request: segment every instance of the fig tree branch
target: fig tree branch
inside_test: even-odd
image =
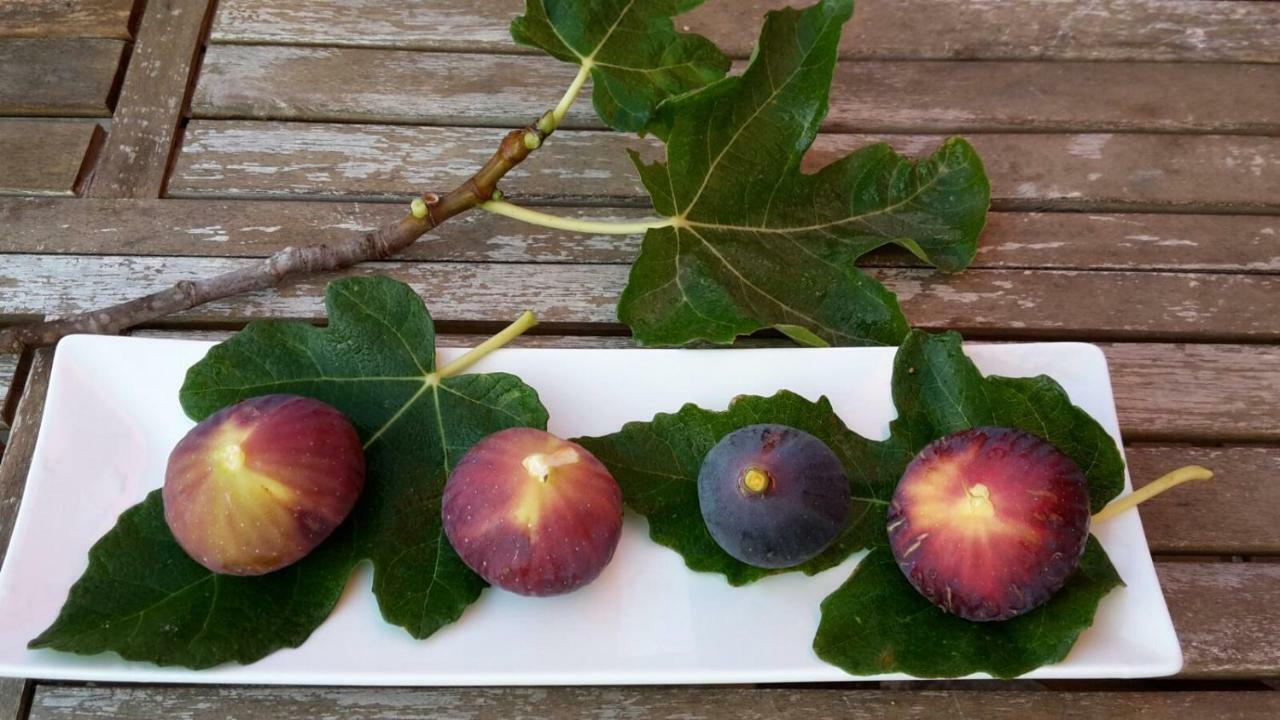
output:
[[[336,271],[364,261],[386,258],[413,244],[419,237],[453,217],[494,198],[499,181],[534,150],[555,130],[583,87],[591,69],[584,65],[558,104],[530,126],[509,132],[489,160],[471,177],[443,196],[428,192],[413,202],[410,214],[370,232],[337,243],[287,247],[256,264],[201,280],[184,280],[158,292],[109,307],[51,320],[0,329],[0,354],[18,354],[26,349],[51,345],[70,333],[115,334],[128,328],[217,300],[247,292],[275,287],[288,278],[314,273]]]

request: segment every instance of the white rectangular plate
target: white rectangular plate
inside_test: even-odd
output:
[[[169,450],[191,426],[176,398],[185,373],[211,346],[204,342],[79,336],[62,341],[54,362],[45,413],[7,559],[0,574],[0,675],[92,681],[349,685],[491,685],[808,682],[858,679],[820,661],[811,650],[821,601],[850,575],[861,555],[813,578],[794,574],[772,577],[744,588],[731,588],[721,576],[688,571],[677,554],[648,540],[645,520],[629,513],[615,559],[598,580],[581,591],[555,598],[531,599],[489,589],[459,620],[423,642],[380,620],[367,565],[355,573],[337,609],[301,648],[279,651],[252,665],[194,671],[127,662],[112,653],[91,657],[26,649],[26,642],[52,623],[70,587],[85,569],[87,550],[127,508],[161,485]],[[490,355],[472,371],[510,371],[537,389],[551,416],[549,430],[562,436],[599,435],[690,403],[721,410],[737,394],[767,395],[786,388],[812,399],[825,394],[850,428],[873,440],[885,437],[894,414],[889,387],[894,349],[794,349],[733,350],[597,350],[507,349]],[[1096,619],[1064,662],[1029,673],[1032,678],[1122,678],[1169,675],[1181,669],[1181,654],[1137,513],[1129,513],[1097,528],[1097,534],[1127,586],[1104,597]],[[1120,434],[1104,355],[1091,344],[1056,343],[971,346],[967,350],[984,373],[1019,376],[1048,373],[1118,440]],[[445,361],[462,351],[442,349]],[[862,679],[906,679],[897,674]]]

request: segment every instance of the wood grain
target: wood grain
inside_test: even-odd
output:
[[[148,0],[112,121],[112,130],[103,148],[87,194],[94,197],[125,198],[154,198],[160,196],[172,152],[176,145],[178,127],[209,7],[209,0]]]
[[[307,242],[336,242],[391,221],[405,212],[402,205],[382,203],[207,200],[68,200],[45,198],[0,198],[0,227],[4,228],[4,251],[30,253],[264,257],[287,246]],[[1240,273],[1280,273],[1280,217],[1255,215],[1090,214],[1072,213],[992,213],[972,267],[1120,270],[1206,271]],[[400,254],[405,259],[457,262],[532,262],[627,263],[635,258],[641,237],[582,234],[529,225],[479,211],[451,219],[449,226]],[[629,221],[650,215],[645,209],[572,207],[545,209],[565,216]],[[919,260],[906,252],[891,248],[868,255],[862,265],[893,267],[920,266]]]
[[[1091,132],[1136,131],[1265,134],[1280,131],[1280,65],[906,61],[844,61],[836,67],[824,130],[832,132],[949,132],[984,131]],[[552,58],[351,48],[215,45],[209,49],[191,106],[195,116],[323,121],[353,121],[475,126],[519,126],[552,107],[573,78],[575,67]],[[576,104],[561,125],[567,128],[603,128],[588,101]]]
[[[0,165],[0,195],[37,195],[68,196],[74,194],[78,180],[91,149],[103,133],[95,122],[63,122],[52,120],[0,120],[0,158],[5,159]]]
[[[112,92],[125,43],[108,39],[19,39],[0,39],[0,115],[101,117],[110,115]]]
[[[1280,138],[1125,134],[1044,135],[1034,134],[984,134],[969,136],[983,158],[993,189],[993,206],[998,210],[1043,210],[1227,212],[1280,212]],[[442,190],[462,182],[492,151],[503,134],[499,129],[244,121],[192,121],[169,183],[169,195],[181,197],[302,197],[310,199],[401,199],[427,189]],[[658,144],[609,133],[566,131],[558,134],[503,181],[504,190],[518,200],[551,204],[647,205],[647,197],[623,148],[638,149],[648,161],[663,157]],[[803,164],[810,172],[869,142],[886,140],[901,152],[917,156],[931,151],[942,140],[940,136],[827,134],[820,136]]]
[[[1125,60],[1157,60],[1269,62],[1280,61],[1280,38],[1271,30],[1280,24],[1280,7],[1273,3],[1194,0],[1093,0],[1084,4],[1050,0],[1000,0],[976,3],[947,0],[858,0],[853,22],[846,28],[839,47],[842,58]],[[533,53],[533,49],[513,44],[506,29],[520,5],[504,0],[405,0],[394,5],[378,0],[221,0],[212,38],[216,42],[376,46],[497,53]],[[678,27],[706,35],[735,57],[746,57],[753,46],[764,11],[789,4],[778,0],[712,0],[677,20]]]
[[[1280,424],[1280,418],[1270,418],[1267,408],[1280,408],[1280,346],[1240,346],[1172,343],[1168,344],[1104,344],[1122,425],[1131,440],[1227,439],[1250,440],[1280,437],[1264,426]]]
[[[1127,444],[1125,452],[1134,486],[1140,487],[1176,468],[1192,464],[1204,465],[1215,472],[1214,480],[1184,486],[1143,504],[1140,512],[1152,553],[1224,555],[1280,555],[1280,523],[1276,523],[1273,509],[1280,506],[1280,450],[1273,446],[1208,446]],[[1189,387],[1183,395],[1193,395],[1196,391]],[[1126,386],[1117,378],[1116,389]]]
[[[1280,324],[1271,302],[1280,290],[1280,276],[1015,270],[975,270],[953,276],[915,269],[874,269],[870,272],[898,294],[907,315],[917,327],[955,329],[977,337],[1034,338],[1089,338],[1272,342],[1280,338]],[[438,320],[507,322],[526,309],[534,309],[547,323],[601,324],[616,332],[614,309],[628,272],[626,266],[397,262],[359,265],[351,274],[383,273],[407,282],[429,301]],[[0,269],[0,287],[22,287],[23,292],[0,294],[0,322],[11,322],[41,313],[61,314],[84,311],[129,299],[184,279],[204,277],[243,266],[248,260],[217,258],[54,256],[13,254]],[[239,322],[262,317],[320,318],[326,275],[316,275],[276,291],[251,293],[215,302],[166,318],[166,322]],[[1141,287],[1142,303],[1134,303],[1136,287]]]
[[[172,718],[176,720],[225,720],[262,717],[317,720],[429,717],[441,720],[586,720],[802,720],[897,720],[946,717],[998,720],[1090,720],[1101,717],[1113,720],[1153,720],[1212,716],[1218,720],[1261,720],[1280,712],[1280,693],[1170,692],[973,692],[985,686],[974,682],[967,690],[879,690],[868,688],[785,688],[763,689],[722,687],[391,689],[160,687],[109,686],[101,687],[41,685],[36,688],[30,717],[35,720],[62,718]]]
[[[1181,676],[1199,678],[1228,678],[1273,677],[1280,675],[1280,635],[1275,632],[1275,609],[1280,601],[1280,564],[1256,562],[1232,563],[1198,562],[1157,562],[1157,570],[1184,653],[1184,669]]]
[[[55,37],[100,38],[127,40],[131,38],[129,27],[134,0],[0,0],[0,37],[22,37],[45,38]]]

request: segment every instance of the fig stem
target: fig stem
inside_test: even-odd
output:
[[[483,342],[463,355],[441,367],[433,374],[438,381],[461,373],[492,352],[504,346],[537,324],[538,320],[532,311],[525,311],[519,318],[501,331]]]
[[[564,118],[588,79],[594,66],[594,56],[583,58],[579,69],[575,77],[557,105],[550,113],[550,131],[558,127]]]
[[[531,476],[544,483],[548,481],[552,472],[555,468],[575,463],[579,460],[577,452],[571,447],[567,447],[550,454],[536,453],[523,458],[522,465]]]
[[[650,229],[671,226],[677,223],[674,218],[656,218],[630,222],[581,219],[565,217],[542,212],[511,203],[498,197],[481,203],[478,207],[482,210],[538,226],[591,234],[641,234]]]
[[[1208,480],[1215,476],[1213,472],[1205,467],[1193,465],[1177,469],[1131,493],[1110,503],[1092,517],[1092,523],[1104,522],[1172,488],[1189,481],[1198,480]]]

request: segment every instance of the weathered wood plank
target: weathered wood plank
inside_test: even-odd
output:
[[[1280,326],[1271,301],[1280,287],[1280,276],[1015,270],[974,270],[954,276],[915,269],[873,269],[869,271],[898,293],[908,317],[919,327],[950,327],[979,337],[1042,338],[1182,339],[1262,342],[1280,339]],[[526,308],[535,309],[545,322],[599,325],[594,330],[620,330],[613,310],[627,274],[626,266],[397,262],[367,263],[351,272],[388,274],[411,284],[430,302],[437,318],[452,322],[506,322]],[[251,260],[220,258],[60,256],[15,254],[6,256],[0,284],[24,288],[22,293],[0,294],[0,321],[11,322],[41,313],[59,314],[82,311],[121,301],[181,280],[205,277],[243,266]],[[239,323],[257,317],[319,318],[322,314],[321,298],[328,276],[307,277],[278,291],[252,293],[205,305],[166,321]],[[1135,303],[1135,288],[1141,288],[1142,302]]]
[[[287,246],[307,242],[337,242],[387,223],[405,212],[403,205],[381,203],[208,200],[68,200],[44,198],[0,198],[0,234],[4,252],[28,253],[264,257]],[[983,237],[974,268],[1011,268],[1203,271],[1242,273],[1280,273],[1280,217],[1255,215],[1090,214],[1070,213],[992,213]],[[451,220],[448,226],[399,255],[405,259],[462,262],[537,262],[626,263],[635,258],[641,237],[581,234],[526,224],[476,211]],[[638,208],[548,208],[556,214],[609,220],[632,220],[651,214]],[[920,266],[914,255],[891,248],[869,255],[863,265],[892,267]]]
[[[1001,131],[1074,132],[1144,131],[1266,134],[1280,131],[1280,65],[900,61],[856,61],[837,64],[824,130],[850,132],[928,132]],[[215,117],[501,126],[521,125],[550,108],[573,79],[574,67],[551,58],[353,48],[215,45],[208,50],[192,104],[195,117]],[[562,125],[567,128],[603,128],[588,101],[575,105]]]
[[[1275,677],[1280,674],[1280,635],[1275,632],[1275,609],[1280,601],[1280,564],[1255,562],[1234,563],[1187,562],[1159,562],[1157,569],[1183,650],[1185,663],[1182,676],[1204,678],[1230,678]]]
[[[0,39],[0,115],[53,116],[77,116],[94,117],[110,115],[112,92],[125,43],[108,39],[20,39]]]
[[[0,195],[45,195],[68,196],[74,193],[83,168],[102,132],[96,123],[79,121],[65,122],[50,120],[0,120],[0,158],[5,159],[0,165]]]
[[[161,687],[113,686],[99,687],[38,685],[30,716],[34,720],[62,718],[168,718],[192,720],[270,717],[282,720],[349,720],[417,716],[453,720],[507,720],[516,718],[622,720],[758,720],[771,719],[854,720],[950,717],[998,720],[1037,720],[1045,718],[1144,720],[1212,716],[1220,720],[1263,719],[1280,711],[1280,693],[1178,692],[1075,692],[924,690],[882,690],[859,688],[747,688],[725,687],[393,689]]]
[[[1233,438],[1243,440],[1280,437],[1268,431],[1259,432],[1259,425],[1280,424],[1280,416],[1273,417],[1271,408],[1280,408],[1280,346],[1245,347],[1202,344],[1108,344],[1103,346],[1107,355],[1122,426],[1132,439],[1178,441],[1191,438]]]
[[[1203,0],[1095,0],[1084,4],[1051,0],[1009,0],[975,3],[946,0],[859,0],[854,19],[841,38],[840,51],[844,58],[1126,60],[1157,60],[1275,62],[1280,58],[1280,39],[1270,30],[1280,24],[1280,5],[1260,2],[1214,2]],[[392,4],[377,0],[298,0],[264,3],[257,0],[222,0],[212,37],[215,42],[379,46],[437,50],[530,53],[532,49],[512,43],[506,27],[520,6],[503,0],[413,0]],[[712,0],[677,20],[677,26],[708,36],[734,57],[746,57],[755,41],[764,11],[787,4],[778,0]]]
[[[112,130],[104,146],[87,194],[96,197],[152,198],[160,196],[172,153],[176,146],[178,127],[201,38],[210,11],[209,0],[150,0],[147,4],[112,121]]]
[[[45,349],[36,352],[4,453],[0,457],[0,565],[2,565],[19,507],[41,420],[52,361],[53,350]],[[19,719],[25,716],[28,699],[29,683],[23,679],[0,679],[0,720]]]
[[[44,38],[56,37],[99,38],[126,40],[131,38],[129,26],[135,0],[2,0],[0,4],[0,37],[21,37]]]
[[[1280,210],[1280,137],[1096,134],[1071,135],[985,134],[970,137],[982,156],[993,187],[993,206],[997,209],[1251,212]],[[491,153],[504,133],[498,129],[243,121],[192,121],[168,186],[173,196],[405,199],[425,189],[446,190],[464,181]],[[556,134],[541,150],[507,176],[503,188],[515,199],[552,204],[647,204],[647,197],[623,148],[638,149],[649,160],[663,157],[658,143],[610,133],[567,131]],[[885,139],[902,152],[918,156],[931,150],[942,140],[939,136],[829,134],[820,136],[803,164],[810,172],[866,143]]]
[[[1204,465],[1215,471],[1215,480],[1188,485],[1146,503],[1140,511],[1152,553],[1230,555],[1274,555],[1280,552],[1280,523],[1275,522],[1274,509],[1280,506],[1280,448],[1259,446],[1207,447],[1203,446],[1128,444],[1125,451],[1134,485],[1140,487],[1176,468],[1192,464]],[[1178,396],[1167,396],[1162,401],[1170,413],[1177,412],[1173,405]],[[1117,376],[1115,383],[1118,391],[1128,386],[1128,382]],[[1181,395],[1195,395],[1200,388],[1189,386]],[[1233,381],[1223,377],[1223,384]]]

